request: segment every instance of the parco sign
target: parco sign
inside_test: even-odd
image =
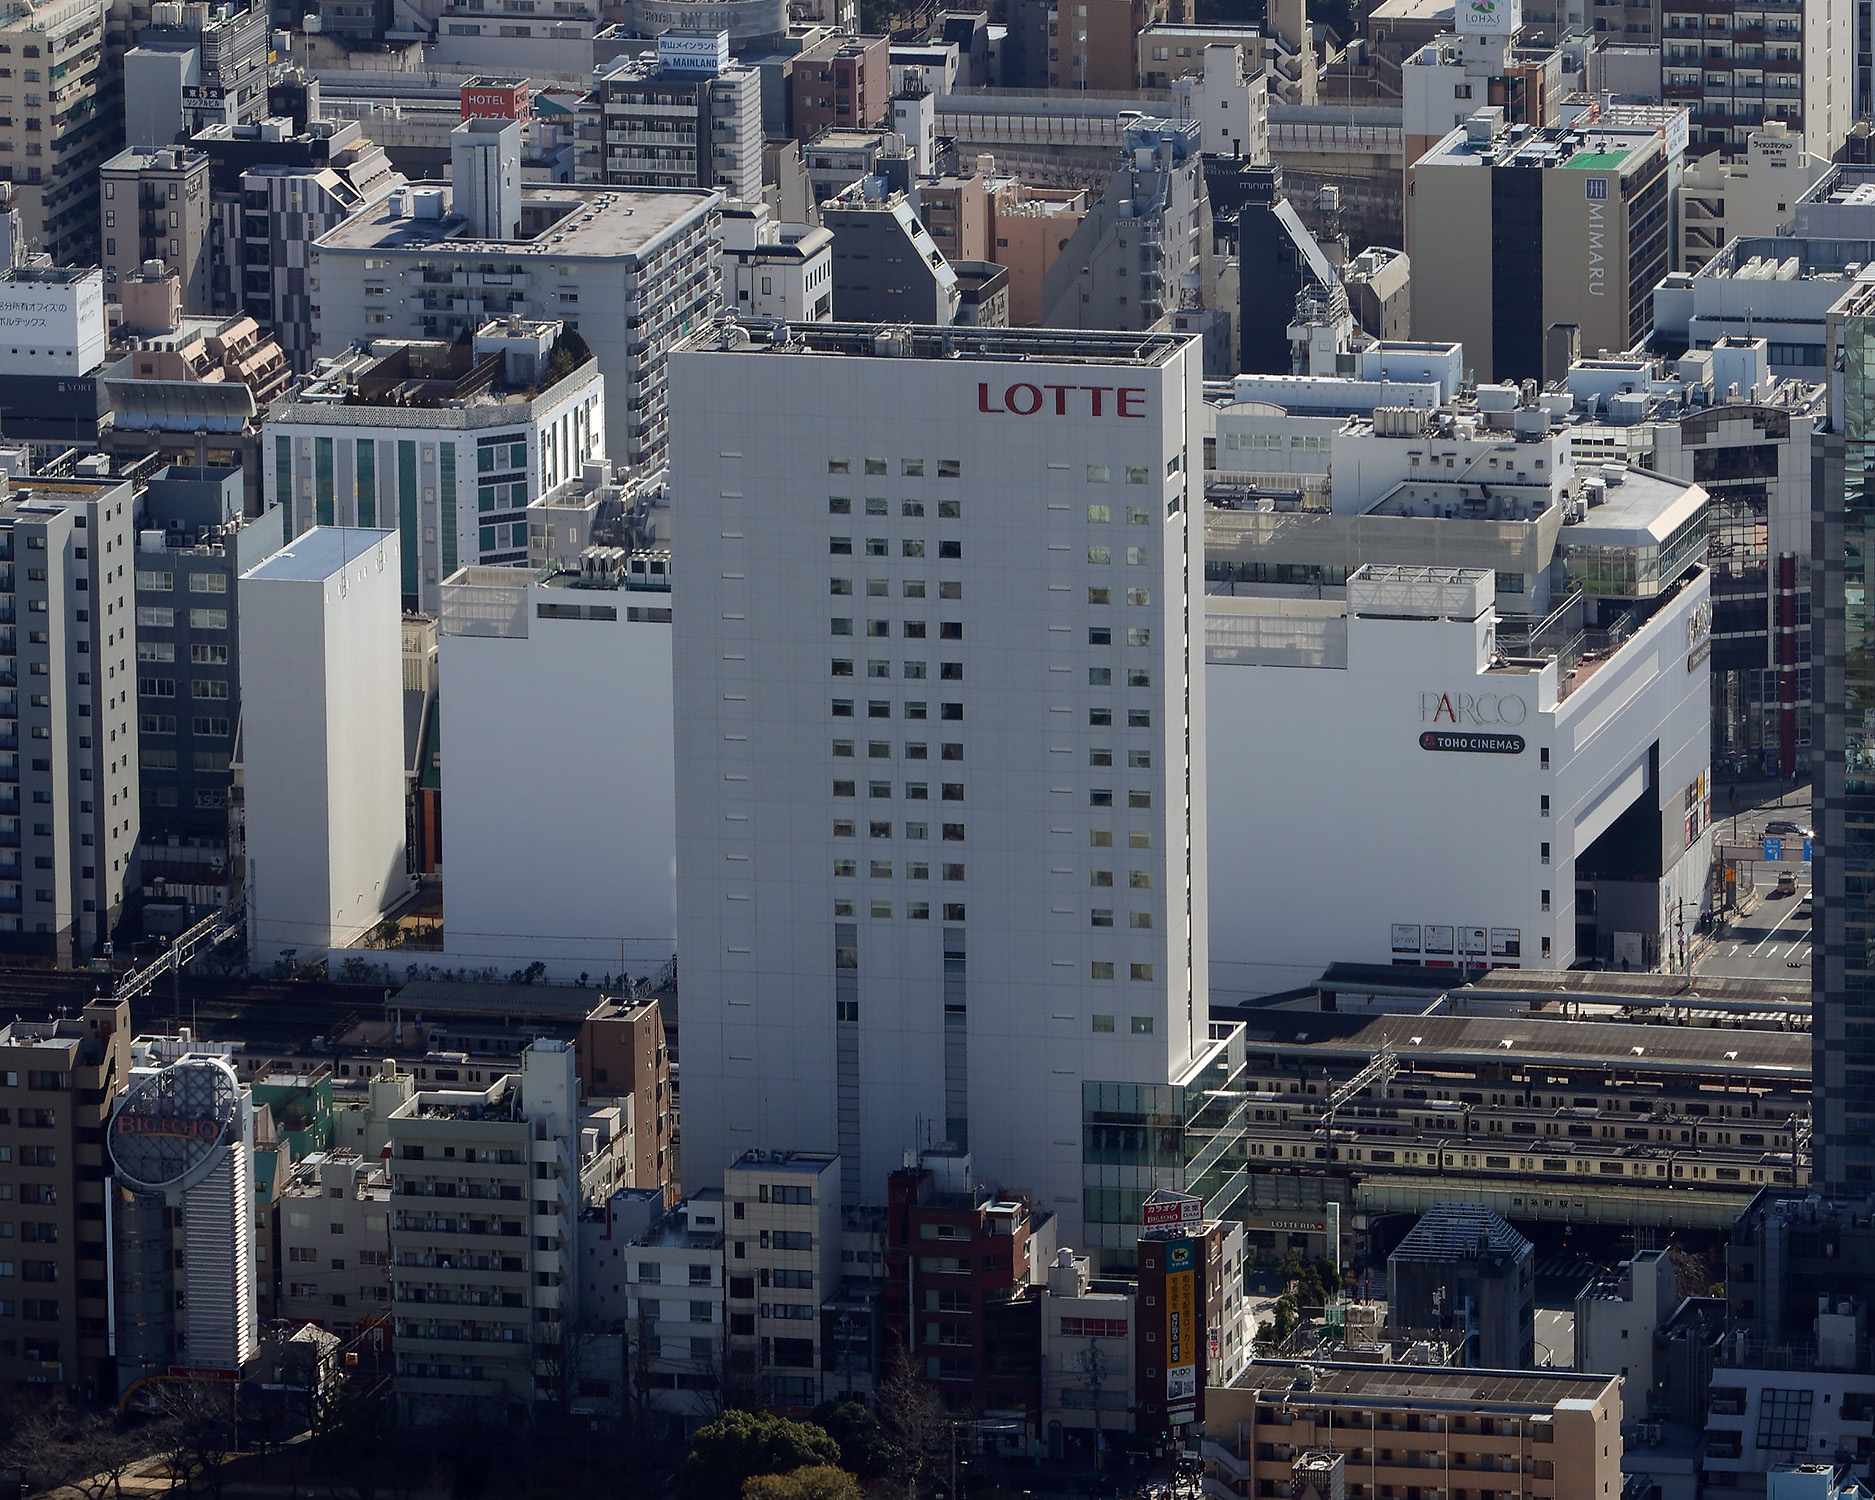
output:
[[[1447,723],[1457,726],[1473,725],[1481,727],[1521,725],[1527,717],[1527,706],[1522,698],[1509,694],[1448,692],[1421,692],[1421,723]]]

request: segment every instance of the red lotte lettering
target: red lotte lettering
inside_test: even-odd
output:
[[[992,395],[990,383],[980,382],[978,388],[978,410],[986,414],[1038,415],[1050,407],[1055,416],[1086,413],[1096,418],[1145,418],[1146,387],[1088,386],[1018,382],[1006,387],[999,398]]]

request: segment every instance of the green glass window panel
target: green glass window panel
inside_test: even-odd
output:
[[[458,538],[456,508],[456,474],[457,452],[454,442],[444,442],[439,455],[440,469],[439,481],[442,536],[442,566],[444,578],[453,573],[458,567]]]
[[[357,520],[360,527],[376,527],[375,441],[368,439],[359,440],[357,451]]]
[[[334,524],[334,453],[333,438],[317,437],[314,442],[315,474],[315,520],[317,525],[330,526]]]
[[[484,526],[479,529],[479,544],[482,551],[491,553],[495,548],[495,526]]]
[[[292,439],[285,436],[277,436],[275,448],[276,470],[276,498],[283,511],[287,538],[291,537],[291,514],[293,506]]]
[[[399,521],[401,560],[402,593],[413,598],[419,593],[420,564],[417,521],[418,511],[417,460],[415,441],[399,440],[398,445]]]
[[[496,506],[495,493],[495,487],[491,485],[480,485],[478,489],[478,510],[482,512],[492,511]]]

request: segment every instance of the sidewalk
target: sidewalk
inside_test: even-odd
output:
[[[1729,782],[1714,776],[1713,815],[1715,821],[1732,816],[1733,806],[1731,795],[1735,790],[1737,795],[1737,811],[1741,814],[1754,809],[1774,806],[1810,808],[1811,802],[1811,788],[1807,777],[1796,780],[1755,778]]]

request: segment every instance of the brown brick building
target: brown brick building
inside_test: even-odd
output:
[[[918,1167],[892,1172],[888,1185],[883,1313],[889,1339],[910,1347],[917,1373],[933,1383],[948,1405],[981,1412],[985,1416],[1021,1416],[1034,1428],[1041,1410],[1041,1288],[1054,1252],[1055,1221],[1052,1214],[1034,1215],[1029,1204],[971,1180],[969,1157],[927,1152]]]
[[[631,1186],[663,1188],[668,1206],[675,1201],[672,1144],[672,1120],[669,1052],[658,999],[606,998],[586,1016],[575,1044],[576,1067],[588,1104],[605,1097],[630,1096],[633,1139]]]
[[[793,138],[806,145],[827,128],[857,128],[887,123],[890,116],[889,40],[885,37],[835,36],[801,53],[795,60],[791,76]]]

